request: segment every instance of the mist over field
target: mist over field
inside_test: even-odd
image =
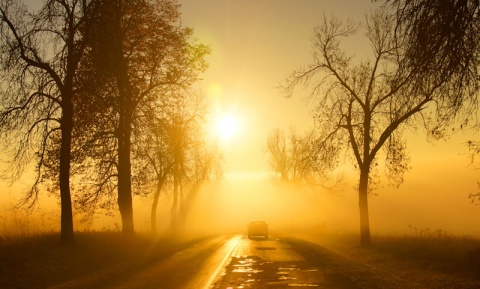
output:
[[[330,191],[323,189],[313,190],[293,185],[286,185],[274,180],[269,173],[241,173],[229,174],[222,180],[216,183],[205,184],[191,203],[180,230],[181,234],[189,236],[201,236],[221,234],[245,234],[248,220],[266,220],[272,235],[313,234],[324,235],[345,233],[358,235],[358,199],[355,193],[355,176],[352,171],[345,179],[340,190]],[[413,235],[421,233],[435,234],[439,229],[445,234],[460,236],[480,236],[480,207],[471,203],[467,197],[469,187],[474,190],[477,171],[467,167],[464,159],[457,155],[449,163],[448,168],[414,161],[412,170],[406,176],[405,182],[397,189],[391,187],[384,181],[380,189],[370,197],[370,218],[373,234]],[[4,185],[0,208],[0,235],[28,235],[41,232],[58,231],[58,223],[59,213],[56,199],[42,195],[39,206],[31,212],[12,208],[19,196],[20,186],[10,187]],[[117,231],[121,229],[120,217],[114,211],[114,216],[97,215],[91,224],[82,223],[78,211],[75,215],[75,230]],[[151,197],[144,198],[136,196],[134,200],[134,217],[136,230],[142,234],[150,232],[150,223]],[[168,192],[161,195],[157,213],[157,232],[161,235],[170,234],[170,221],[171,196]],[[435,182],[426,181],[431,178],[439,180]],[[421,171],[421,177],[416,175]]]
[[[283,235],[302,233],[319,234],[323,235],[345,233],[358,235],[358,198],[354,191],[355,175],[346,178],[341,190],[335,191],[318,190],[314,191],[292,185],[285,185],[265,177],[265,175],[240,174],[216,185],[204,187],[194,203],[186,221],[186,229],[198,233],[245,233],[247,222],[251,220],[266,220],[272,233]],[[439,230],[450,235],[480,236],[480,207],[471,203],[467,197],[468,193],[463,187],[468,187],[468,182],[476,172],[472,171],[457,182],[452,182],[448,171],[437,170],[428,165],[421,165],[406,177],[407,181],[397,189],[391,188],[385,183],[376,195],[370,197],[370,219],[372,226],[372,234],[414,235],[415,231],[432,234]],[[413,172],[424,169],[438,176],[438,182],[432,183],[415,176]],[[475,183],[469,185],[475,190]],[[458,164],[458,168],[462,169],[462,164]]]

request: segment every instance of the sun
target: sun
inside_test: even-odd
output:
[[[227,113],[218,117],[216,121],[215,127],[216,133],[219,139],[224,142],[227,142],[238,136],[241,126],[241,121],[240,117],[231,113]]]

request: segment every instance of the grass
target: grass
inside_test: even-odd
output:
[[[185,236],[169,237],[155,237],[144,234],[126,235],[120,232],[117,225],[113,224],[112,228],[103,227],[100,231],[88,230],[75,232],[75,245],[61,245],[58,229],[58,213],[49,213],[20,211],[8,211],[8,214],[0,215],[0,288],[47,288],[75,280],[86,280],[93,283],[113,277],[118,274],[123,274],[130,270],[136,270],[151,262],[175,252],[199,240]],[[81,288],[89,288],[88,283],[81,286]]]
[[[392,254],[396,259],[405,261],[414,260],[430,268],[440,272],[460,274],[475,278],[480,278],[480,240],[472,237],[447,236],[441,237],[417,237],[405,236],[401,237],[387,236],[382,237],[376,236],[373,241],[375,246],[372,248],[380,254]]]
[[[92,231],[88,232],[76,232],[74,245],[59,245],[59,234],[54,232],[33,234],[14,238],[10,237],[0,243],[0,288],[47,288],[75,280],[83,284],[81,288],[89,288],[88,282],[97,283],[146,265],[155,260],[173,253],[195,241],[189,241],[171,238],[163,238],[159,239],[140,235],[126,235],[115,231]]]
[[[37,211],[11,210],[4,210],[9,213],[7,214],[0,215],[0,242],[14,242],[17,240],[25,239],[27,237],[32,237],[55,231],[59,226],[59,217],[57,212],[49,212],[49,213]]]
[[[390,235],[386,236],[378,235],[372,236],[372,247],[364,248],[359,246],[359,237],[355,235],[318,236],[309,238],[352,261],[364,264],[369,267],[393,278],[407,280],[416,288],[480,288],[480,238],[461,236],[453,236],[445,234],[422,234],[420,235]]]
[[[76,234],[76,244],[71,246],[59,245],[59,233],[44,233],[20,238],[10,239],[0,245],[0,288],[7,288],[15,286],[19,288],[44,288],[72,280],[81,276],[116,265],[126,264],[139,261],[147,253],[145,249],[151,247],[151,240],[134,236],[127,238],[119,233],[113,232],[83,232]]]

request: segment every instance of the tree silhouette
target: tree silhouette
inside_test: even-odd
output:
[[[462,0],[449,1],[429,0],[416,0],[412,1],[400,0],[385,0],[395,11],[397,38],[403,39],[405,46],[405,65],[422,73],[450,83],[453,90],[450,94],[460,102],[471,96],[471,90],[476,90],[478,81],[477,69],[479,60],[478,56],[480,40],[479,36],[480,28],[478,24],[480,3],[476,1]]]
[[[156,212],[160,194],[163,189],[167,194],[169,189],[172,202],[170,217],[170,229],[174,232],[181,228],[191,207],[192,203],[203,184],[221,177],[221,156],[217,148],[207,143],[203,129],[207,110],[204,94],[189,90],[172,90],[168,97],[163,98],[160,102],[150,108],[144,120],[150,123],[141,134],[143,144],[138,152],[144,163],[142,171],[146,178],[146,185],[150,184],[154,189],[151,213],[151,220],[152,232],[156,233]]]
[[[144,127],[145,131],[141,134],[143,139],[143,145],[138,149],[137,154],[143,165],[142,174],[144,177],[144,186],[153,185],[154,189],[150,217],[152,234],[156,234],[157,226],[157,211],[159,198],[166,185],[168,185],[171,179],[173,163],[172,154],[172,142],[170,136],[170,124],[164,114],[158,112],[158,109],[168,111],[164,105],[159,107],[155,107],[146,115],[145,120],[148,124]]]
[[[15,1],[0,1],[2,75],[0,125],[3,140],[7,141],[7,149],[11,144],[15,151],[11,155],[13,159],[13,176],[19,177],[24,168],[30,164],[30,160],[34,158],[36,175],[35,180],[24,201],[32,205],[37,201],[40,183],[53,179],[53,190],[59,187],[61,206],[61,242],[70,244],[74,241],[70,183],[70,168],[74,105],[78,67],[83,56],[86,45],[81,33],[92,1],[82,0],[50,0],[37,12],[32,14]]]
[[[183,168],[184,177],[179,180],[183,180],[182,189],[182,197],[179,206],[179,216],[181,217],[179,225],[184,225],[186,218],[190,211],[193,202],[204,184],[214,182],[219,180],[223,177],[222,164],[222,155],[217,145],[208,143],[203,129],[205,122],[205,116],[207,111],[204,105],[204,94],[189,96],[183,105],[186,112],[183,117],[187,117],[185,136],[187,141],[183,143],[184,147],[182,149],[185,153]]]
[[[203,71],[207,67],[203,57],[210,52],[204,45],[191,44],[192,29],[181,27],[179,6],[175,0],[139,0],[129,1],[99,0],[96,4],[93,17],[87,32],[95,71],[93,74],[101,74],[103,79],[109,79],[108,83],[113,84],[114,89],[104,93],[104,103],[111,106],[105,108],[104,113],[109,114],[114,125],[112,130],[116,140],[108,139],[109,147],[116,147],[116,153],[108,155],[112,157],[104,168],[109,170],[113,173],[100,173],[107,178],[116,177],[117,200],[122,220],[122,231],[126,233],[134,233],[132,199],[132,152],[136,150],[135,145],[132,141],[140,127],[147,123],[141,121],[144,110],[152,103],[163,97],[170,86],[185,88],[192,84],[197,78],[198,73]],[[102,190],[96,190],[90,199],[95,199]],[[101,159],[99,164],[106,164]],[[110,184],[110,182],[100,182],[104,184]]]
[[[459,116],[464,103],[458,101],[455,92],[455,79],[432,76],[416,66],[411,66],[406,55],[407,44],[403,36],[396,34],[394,19],[384,9],[375,11],[366,19],[365,32],[372,49],[371,60],[362,61],[351,56],[341,49],[341,39],[352,35],[359,30],[359,26],[350,21],[345,24],[334,18],[324,20],[314,29],[313,48],[313,63],[295,71],[288,77],[284,86],[284,92],[287,97],[293,96],[294,88],[301,84],[314,84],[311,95],[318,103],[315,112],[315,122],[319,138],[316,143],[318,150],[323,151],[326,160],[336,159],[341,151],[347,151],[359,172],[358,194],[359,198],[361,245],[366,246],[371,244],[368,207],[368,193],[372,190],[373,172],[379,164],[378,158],[383,148],[385,158],[384,162],[388,179],[396,186],[402,184],[404,172],[409,169],[406,151],[406,143],[403,139],[403,131],[407,128],[415,129],[419,126],[425,127],[428,134],[434,137],[442,136],[446,127]]]
[[[267,156],[269,161],[269,165],[272,171],[276,173],[278,178],[282,181],[302,185],[318,187],[325,187],[327,182],[330,178],[327,176],[328,166],[326,162],[319,159],[321,156],[315,146],[316,136],[314,131],[309,131],[302,135],[293,130],[287,135],[282,131],[278,129],[274,129],[269,135],[267,139]]]
[[[398,32],[405,37],[406,45],[406,61],[408,65],[440,79],[445,79],[453,83],[452,96],[456,101],[457,105],[467,102],[475,103],[471,97],[475,98],[478,91],[478,75],[480,44],[480,28],[478,24],[480,13],[480,1],[458,0],[454,1],[420,0],[411,1],[399,0],[387,0],[384,2],[393,7],[396,14]],[[471,140],[467,145],[472,155],[472,162],[476,161],[474,157],[480,153],[478,142]],[[472,117],[466,117],[462,125],[467,125],[476,111],[477,107],[473,104],[468,111]],[[480,193],[470,194],[472,202],[480,198]]]
[[[190,91],[173,90],[164,98],[150,107],[144,119],[148,124],[144,129],[139,141],[143,144],[138,151],[139,159],[144,161],[143,173],[146,185],[151,184],[155,187],[151,212],[151,223],[152,233],[156,232],[156,212],[160,194],[167,184],[172,186],[172,196],[173,202],[171,210],[171,227],[176,228],[178,209],[181,202],[181,188],[186,186],[189,168],[188,163],[190,159],[189,153],[193,143],[203,141],[199,132],[199,127],[205,113],[204,101],[203,97],[196,97]]]
[[[171,124],[171,129],[170,134],[172,146],[172,158],[173,200],[171,210],[171,229],[176,231],[179,227],[178,219],[181,206],[181,194],[186,190],[189,177],[189,162],[194,158],[191,158],[191,152],[195,145],[202,141],[201,128],[201,122],[205,114],[204,100],[200,97],[195,98],[183,96],[175,100],[172,104],[172,109],[168,112],[168,117]]]

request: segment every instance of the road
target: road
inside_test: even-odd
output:
[[[302,240],[270,238],[250,239],[244,236],[238,235],[204,239],[194,242],[168,255],[153,259],[146,263],[113,273],[104,275],[96,280],[92,276],[88,282],[72,282],[54,288],[58,289],[103,288],[107,289],[160,288],[185,288],[203,289],[212,288],[216,289],[225,288],[307,288],[340,289],[377,288],[370,283],[366,285],[363,279],[369,272],[347,269],[346,262],[322,247]]]
[[[336,266],[328,267],[331,256],[326,249],[318,251],[321,247],[310,243],[297,240],[285,241],[273,238],[267,239],[249,239],[244,237],[239,239],[235,247],[229,264],[225,267],[223,275],[212,284],[212,288],[293,288],[310,288],[314,287],[328,289],[347,289],[360,288],[347,276],[342,276],[331,269]]]

